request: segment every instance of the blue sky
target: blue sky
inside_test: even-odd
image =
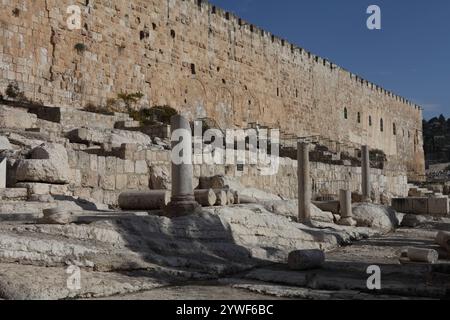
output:
[[[424,108],[424,115],[427,119],[442,113],[450,118],[450,0],[444,0],[307,0],[208,0],[220,7],[233,12],[252,23],[329,60],[418,104]],[[382,18],[382,30],[367,30],[366,21],[369,16],[366,12],[368,5],[377,5],[381,8]]]

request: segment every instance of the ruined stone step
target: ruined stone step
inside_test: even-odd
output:
[[[0,199],[5,200],[26,200],[28,195],[27,189],[25,188],[8,188],[4,189],[0,189]]]
[[[16,186],[21,188],[27,190],[29,196],[30,195],[70,195],[68,189],[68,185],[55,184],[39,183],[34,183],[28,182],[30,183],[17,183]]]
[[[5,214],[28,214],[41,215],[43,210],[51,208],[55,206],[54,203],[32,202],[19,202],[10,201],[6,202],[0,202],[0,215]]]

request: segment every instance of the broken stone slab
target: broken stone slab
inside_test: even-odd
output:
[[[68,185],[60,184],[37,183],[28,182],[26,183],[17,183],[15,187],[24,188],[28,190],[28,194],[29,196],[36,195],[56,195],[69,196],[70,194]]]
[[[11,144],[8,138],[4,136],[0,136],[0,151],[7,150],[11,150],[13,149]]]
[[[133,191],[121,193],[118,200],[120,208],[124,210],[160,210],[166,207],[170,201],[170,192],[166,190],[152,190],[150,191],[140,191],[142,192]]]
[[[240,195],[240,203],[243,204],[255,204],[259,202],[254,198],[249,196],[244,195]]]
[[[67,225],[74,222],[74,218],[71,212],[66,210],[63,208],[55,207],[57,208],[52,208],[43,210],[43,214],[44,216],[40,221],[40,223],[45,224]]]
[[[330,212],[334,214],[340,214],[340,202],[338,201],[313,201],[313,204],[321,210],[323,211]]]
[[[215,192],[211,189],[206,189],[208,190],[195,190],[194,192],[195,200],[201,205],[205,207],[211,207],[215,205],[217,201],[217,197]]]
[[[401,224],[402,227],[414,228],[426,222],[428,220],[423,216],[411,214],[406,214],[403,218]]]
[[[289,217],[297,220],[298,216],[298,200],[279,200],[277,201],[265,201],[261,203],[268,210],[276,214]],[[323,211],[317,207],[313,204],[311,204],[311,220],[319,222],[330,223],[330,224],[334,223],[334,217],[331,212]]]
[[[448,253],[450,253],[450,232],[440,231],[437,235],[435,241],[438,244],[443,248],[447,250]]]
[[[430,249],[412,248],[408,248],[407,253],[408,258],[413,262],[420,262],[434,264],[438,261],[439,257],[439,253],[435,250]]]
[[[25,200],[28,198],[28,194],[27,189],[23,188],[6,188],[2,189],[0,186],[0,199],[7,200]]]
[[[301,271],[305,270],[318,269],[322,267],[325,262],[325,253],[321,250],[298,250],[290,253],[288,257],[288,265],[291,270],[296,270]]]
[[[39,182],[44,183],[65,184],[70,182],[70,171],[69,167],[64,165],[60,163],[52,162],[49,160],[31,160],[28,159],[24,160],[19,160],[16,172],[16,180],[19,182]]]

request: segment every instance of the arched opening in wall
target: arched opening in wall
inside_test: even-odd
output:
[[[397,128],[395,123],[393,123],[393,135],[397,135]]]
[[[280,90],[281,89],[277,88],[277,97],[281,96],[280,95]]]
[[[373,117],[369,116],[369,126],[372,126],[372,118]]]
[[[295,93],[295,97],[298,98],[299,94],[298,89],[296,89]]]
[[[348,109],[346,108],[344,108],[344,119],[346,119],[347,121],[348,117]]]
[[[175,30],[172,29],[170,32],[171,37],[174,39],[175,39],[176,35]]]
[[[380,120],[380,131],[383,132],[384,132],[384,122],[382,118]]]
[[[361,122],[361,114],[359,111],[357,115],[357,121],[359,125]]]

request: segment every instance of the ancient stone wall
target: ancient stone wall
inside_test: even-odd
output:
[[[152,189],[152,177],[153,168],[162,168],[167,175],[167,184],[170,188],[170,151],[141,150],[108,156],[92,154],[82,151],[69,151],[69,163],[73,171],[74,179],[70,185],[64,187],[65,193],[111,205],[116,205],[120,193],[129,190],[145,190]],[[244,186],[261,189],[267,192],[279,195],[287,199],[297,199],[297,162],[288,158],[281,158],[279,170],[275,175],[267,176],[262,176],[260,168],[256,165],[245,165],[240,172],[237,165],[194,165],[194,175],[197,187],[200,177],[211,177],[217,175],[224,175],[234,178]],[[361,168],[348,166],[342,166],[311,162],[311,172],[313,183],[313,190],[316,195],[322,194],[337,195],[342,188],[361,193]],[[408,191],[406,174],[386,170],[372,169],[372,180],[373,198],[378,202],[382,201],[381,196],[389,198],[407,196]],[[163,186],[159,185],[155,189],[159,189]]]
[[[90,103],[98,105],[103,104],[121,92],[143,92],[142,105],[169,105],[180,110],[194,118],[213,117],[221,127],[237,126],[244,127],[253,122],[282,129],[284,133],[305,136],[318,135],[357,147],[364,144],[385,151],[390,161],[406,165],[410,179],[419,179],[424,173],[424,162],[422,136],[422,113],[419,107],[400,97],[351,73],[336,65],[252,25],[231,14],[200,0],[69,1],[65,0],[0,0],[0,91],[4,91],[9,83],[16,81],[29,99],[51,105],[81,108]],[[67,28],[67,7],[75,3],[82,8],[82,29],[72,31]]]

